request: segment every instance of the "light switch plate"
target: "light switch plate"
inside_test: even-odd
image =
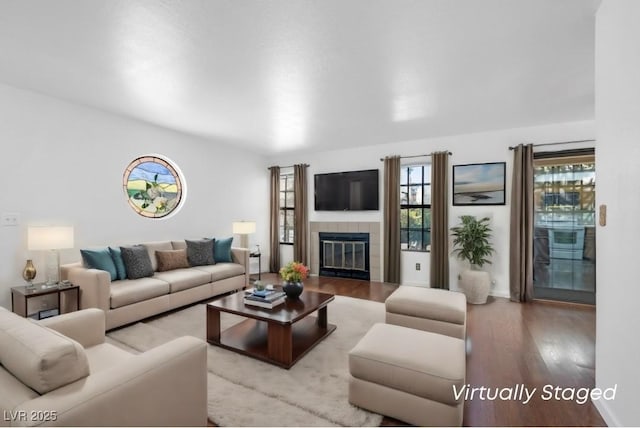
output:
[[[604,204],[603,204],[599,206],[599,225],[602,226],[606,226],[607,216],[607,206]]]
[[[18,226],[20,222],[20,217],[18,213],[3,213],[1,217],[1,222],[0,222],[2,226]]]

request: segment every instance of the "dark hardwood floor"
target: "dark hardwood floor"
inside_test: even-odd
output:
[[[474,387],[509,388],[522,383],[529,388],[539,388],[529,404],[524,405],[517,401],[492,401],[475,399],[466,401],[464,411],[464,426],[607,426],[591,402],[579,405],[576,401],[554,400],[543,401],[541,397],[542,388],[547,385],[554,387],[593,388],[595,383],[595,307],[544,302],[521,304],[511,302],[506,299],[491,297],[486,305],[468,305],[467,344],[467,383]],[[396,289],[395,285],[347,279],[310,277],[304,281],[305,288],[340,295],[382,302]],[[381,426],[407,425],[399,421],[385,417]],[[262,280],[278,283],[276,274],[262,274]]]

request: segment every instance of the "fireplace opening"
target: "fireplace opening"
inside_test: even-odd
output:
[[[322,276],[329,276],[370,280],[369,251],[369,233],[331,233],[319,232],[319,253],[320,259],[319,274]]]

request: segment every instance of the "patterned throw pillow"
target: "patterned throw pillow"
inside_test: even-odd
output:
[[[224,239],[216,239],[214,245],[214,256],[216,263],[232,263],[231,249],[233,237]]]
[[[155,253],[157,261],[158,270],[159,272],[172,270],[182,268],[190,268],[189,262],[187,256],[187,249],[181,249],[179,250],[172,250],[156,251]]]
[[[128,279],[135,279],[153,276],[154,273],[150,258],[146,248],[142,245],[135,245],[130,247],[120,247],[122,256],[125,266]]]
[[[213,255],[213,240],[207,238],[199,240],[185,240],[187,247],[187,255],[190,266],[213,265],[215,262]]]

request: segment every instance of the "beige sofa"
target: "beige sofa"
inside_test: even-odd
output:
[[[112,281],[108,272],[84,267],[81,262],[61,266],[62,279],[67,279],[81,288],[81,308],[99,308],[105,312],[107,330],[140,320],[160,313],[235,290],[247,287],[249,283],[249,249],[231,248],[233,263],[223,263],[157,272],[156,251],[186,249],[186,241],[160,241],[143,243],[149,254],[154,272],[153,277]]]
[[[134,355],[105,342],[105,319],[103,311],[96,309],[83,310],[36,322],[0,308],[0,408],[3,417],[0,426],[207,426],[207,346],[202,340],[187,336],[179,338],[141,354]]]

